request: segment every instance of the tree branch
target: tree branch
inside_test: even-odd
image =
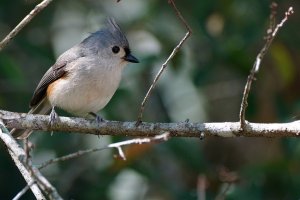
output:
[[[62,199],[59,195],[56,190],[48,181],[39,171],[38,169],[33,166],[32,167],[31,160],[29,160],[25,162],[26,153],[24,151],[12,137],[9,133],[8,131],[1,120],[0,121],[0,138],[4,143],[7,146],[9,153],[14,161],[19,170],[35,196],[37,200],[44,200],[46,199],[44,195],[45,193],[51,199],[57,200],[61,200]]]
[[[51,0],[44,0],[33,9],[18,25],[0,42],[0,52],[18,33],[36,16],[36,15],[46,7],[49,6],[47,5],[53,1]]]
[[[29,183],[19,192],[18,193],[12,200],[19,200],[30,188],[35,182],[33,181]]]
[[[285,16],[280,23],[275,26],[275,10],[278,4],[272,3],[271,8],[272,11],[270,17],[270,25],[268,30],[267,31],[266,43],[265,44],[257,56],[249,75],[244,89],[242,100],[240,108],[239,119],[240,117],[240,129],[242,130],[245,128],[246,124],[246,119],[245,117],[246,109],[248,105],[248,98],[253,80],[255,80],[255,74],[258,73],[261,63],[266,53],[274,39],[279,30],[284,24],[288,19],[290,15],[294,14],[293,7],[290,7],[286,13],[285,11]]]
[[[205,137],[209,136],[230,137],[242,136],[249,137],[294,137],[299,136],[300,130],[300,121],[296,121],[288,123],[273,123],[269,124],[259,123],[250,123],[246,122],[244,130],[240,131],[240,122],[230,122],[208,123],[191,123],[187,122],[169,123],[151,123],[143,122],[137,127],[135,122],[108,121],[98,124],[93,120],[89,120],[82,118],[64,117],[60,117],[58,122],[51,126],[48,124],[49,120],[49,116],[45,115],[36,115],[21,113],[17,113],[0,110],[0,118],[8,128],[26,129],[50,131],[76,132],[80,133],[97,135],[128,136],[133,136],[152,137],[168,131],[171,137]]]
[[[108,149],[112,148],[116,148],[118,151],[119,156],[124,160],[126,160],[126,157],[122,149],[122,146],[125,146],[135,144],[142,144],[154,142],[166,141],[168,139],[169,135],[169,133],[163,133],[165,134],[158,135],[154,137],[150,138],[137,138],[120,142],[109,144],[108,146],[104,147],[90,149],[84,150],[80,150],[74,153],[69,154],[64,156],[52,159],[49,160],[41,164],[38,168],[41,169],[46,167],[51,164],[76,158],[90,153],[97,152]]]
[[[179,19],[184,25],[187,30],[186,34],[185,35],[176,46],[171,53],[167,59],[162,65],[160,69],[156,75],[153,81],[144,98],[141,104],[139,114],[136,125],[139,125],[142,121],[143,114],[145,106],[152,92],[155,87],[158,80],[170,61],[176,54],[179,50],[183,44],[188,38],[191,35],[192,31],[190,27],[183,17],[180,12],[177,8],[174,1],[172,0],[168,0],[168,3],[171,4],[176,14]]]

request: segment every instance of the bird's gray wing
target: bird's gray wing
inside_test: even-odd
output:
[[[47,114],[49,113],[51,109],[51,105],[45,96],[47,88],[51,83],[60,78],[66,74],[65,69],[65,67],[66,63],[60,62],[59,62],[54,65],[45,73],[37,87],[30,103],[31,111],[30,109],[29,114]],[[13,129],[9,132],[14,138],[21,139],[27,138],[33,131],[29,129],[22,130],[20,129]]]
[[[66,69],[67,64],[73,62],[79,58],[85,56],[85,49],[81,48],[78,44],[64,53],[59,57],[54,65],[45,73],[34,92],[33,96],[30,103],[30,107],[34,107],[35,106],[45,97],[48,86],[55,81],[62,77],[66,75],[67,72]]]
[[[38,85],[34,92],[32,99],[30,103],[31,111],[30,109],[29,114],[47,114],[49,113],[51,109],[51,105],[48,100],[45,96],[46,92],[48,86],[56,80],[60,78],[66,74],[65,67],[67,63],[63,61],[58,59],[58,61],[51,67],[49,69],[44,75]],[[29,129],[22,130],[18,129],[13,129],[9,132],[14,138],[23,139],[28,137],[33,131]]]
[[[73,60],[77,58],[73,57],[73,59],[58,59],[56,63],[51,67],[49,69],[44,75],[38,85],[35,91],[34,92],[32,99],[30,103],[31,111],[30,109],[29,114],[49,114],[51,109],[51,105],[48,100],[45,96],[48,86],[55,81],[60,78],[67,74],[65,69],[68,62]],[[23,139],[28,137],[33,131],[28,129],[22,130],[16,129],[12,129],[10,132],[11,134],[14,138]]]
[[[33,107],[39,104],[39,103],[45,96],[48,86],[55,81],[62,77],[66,74],[65,65],[66,67],[67,62],[57,62],[45,73],[34,92],[33,96],[30,102],[30,107]]]

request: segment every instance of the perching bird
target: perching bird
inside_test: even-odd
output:
[[[50,114],[50,123],[53,123],[57,117],[54,107],[58,107],[77,116],[85,117],[89,114],[98,117],[97,112],[106,106],[114,94],[118,87],[120,82],[123,69],[129,62],[136,63],[140,62],[131,53],[128,42],[124,34],[113,18],[109,18],[106,23],[106,27],[92,34],[80,43],[74,46],[62,54],[57,60],[54,65],[49,68],[42,78],[34,92],[30,105],[31,109],[28,113],[41,114]],[[19,130],[13,129],[10,134],[19,139],[28,137],[32,132],[32,130]]]

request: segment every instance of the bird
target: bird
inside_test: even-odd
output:
[[[103,119],[96,113],[104,108],[113,96],[119,85],[124,67],[129,63],[139,63],[138,59],[132,55],[128,41],[125,35],[119,26],[113,18],[107,18],[104,27],[91,34],[81,42],[72,47],[59,56],[56,61],[46,72],[41,79],[34,92],[30,104],[30,114],[50,114],[50,126],[58,119],[55,109],[57,107],[68,112],[76,116],[83,117],[94,116],[99,123]],[[10,133],[14,138],[21,139],[27,138],[33,131],[29,130],[12,129]]]

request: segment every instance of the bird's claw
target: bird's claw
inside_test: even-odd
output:
[[[103,122],[106,122],[106,120],[99,115],[98,114],[95,118],[97,124],[99,124]]]
[[[94,118],[95,116],[95,120],[98,125],[104,122],[106,122],[106,120],[99,115],[93,112],[88,113],[93,116]]]
[[[55,110],[53,106],[50,114],[49,125],[51,126],[55,125],[54,124],[58,119],[59,118],[57,112],[56,114]]]

